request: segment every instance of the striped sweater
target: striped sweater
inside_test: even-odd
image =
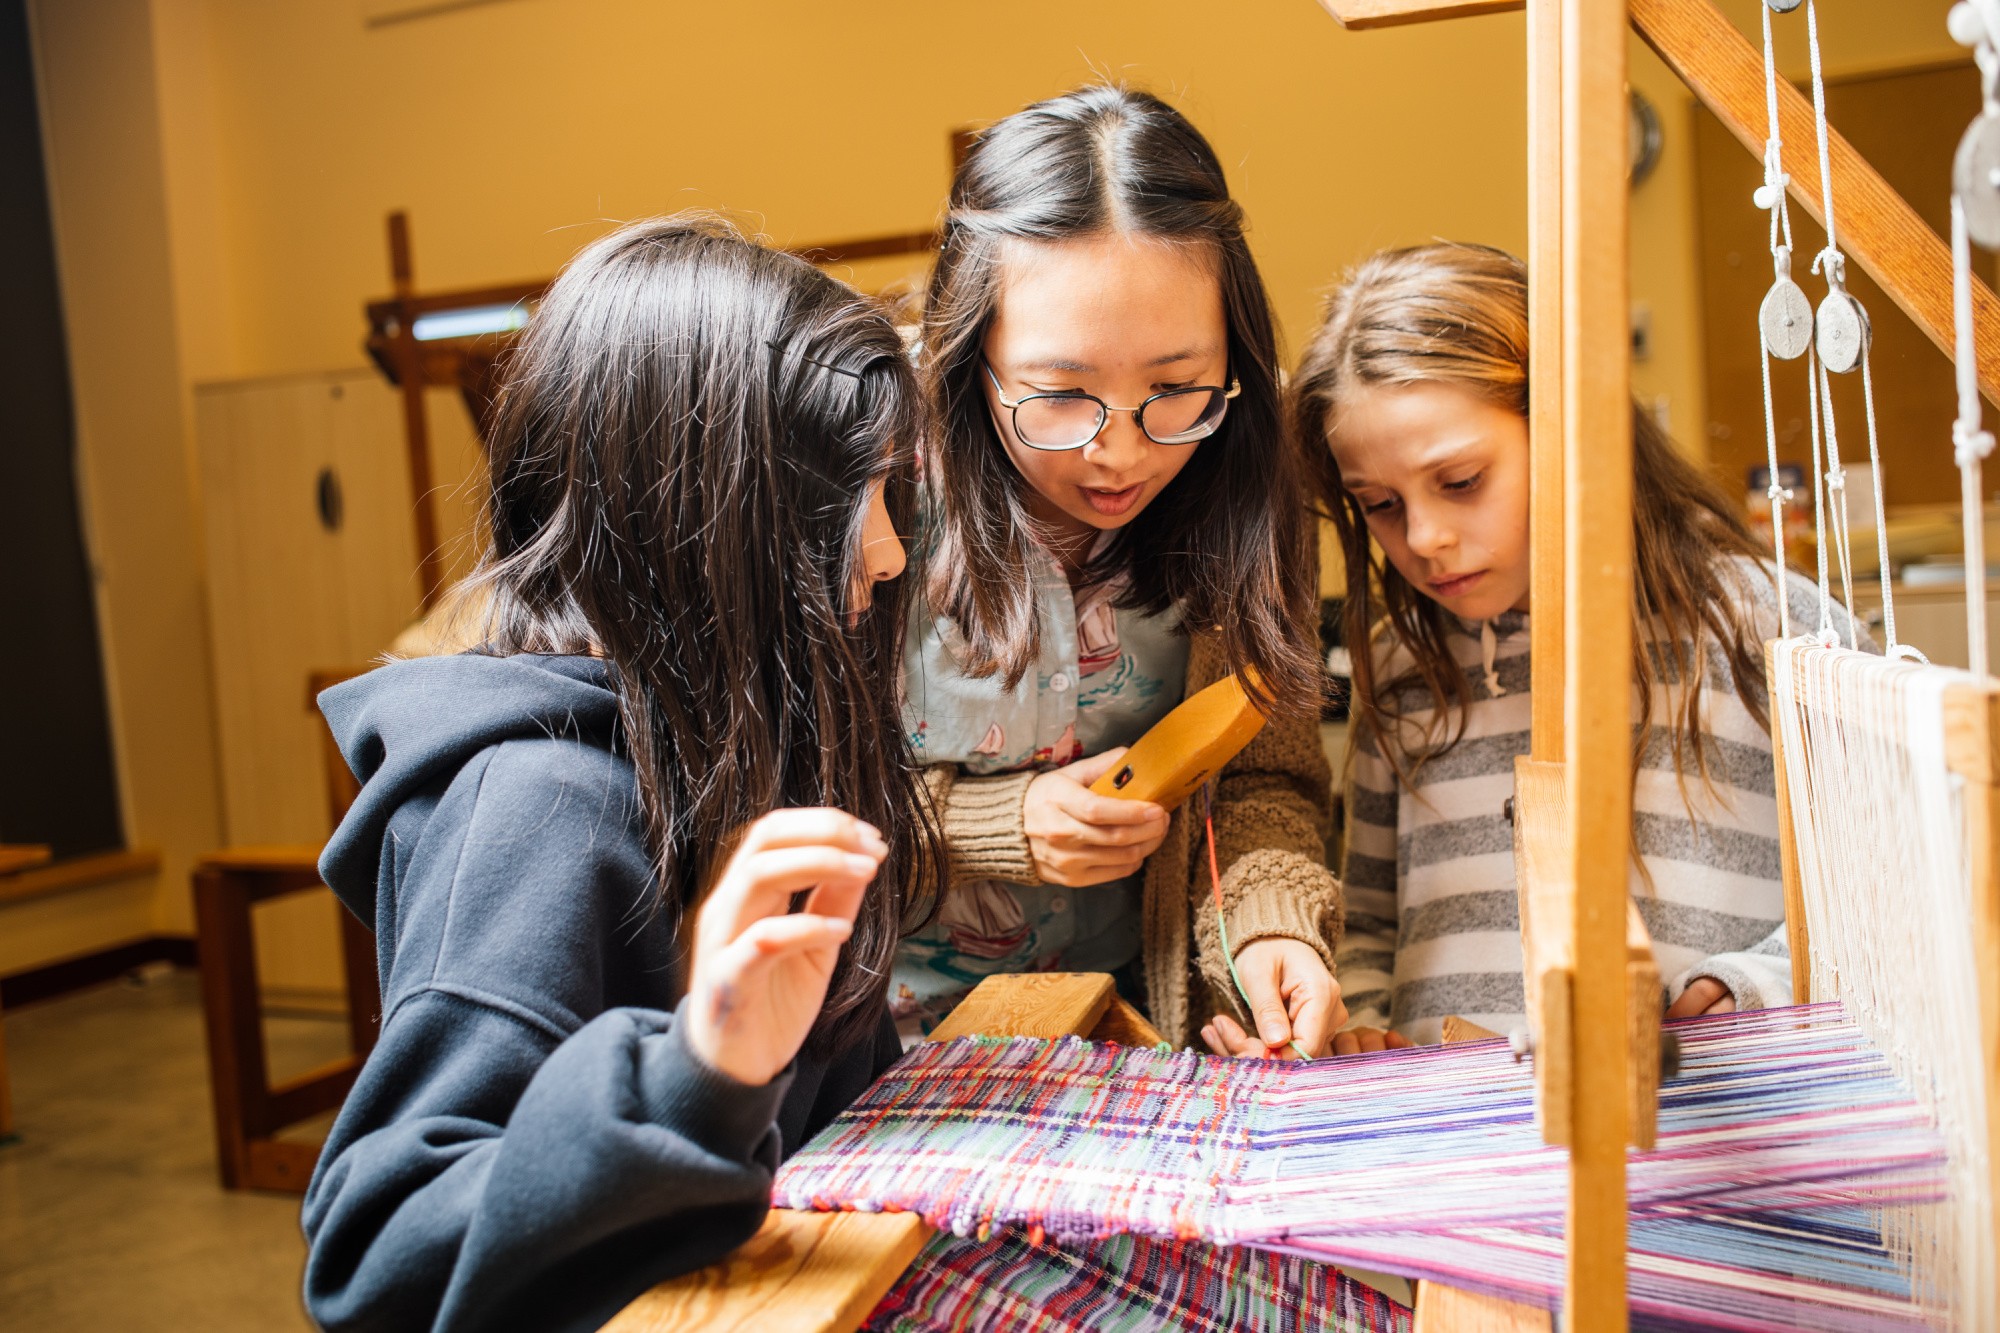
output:
[[[1503,809],[1514,788],[1514,759],[1529,752],[1530,680],[1528,616],[1512,611],[1486,624],[1448,618],[1452,653],[1465,674],[1471,701],[1458,744],[1414,767],[1414,787],[1404,788],[1379,747],[1362,742],[1352,756],[1347,788],[1346,927],[1336,969],[1353,1026],[1392,1027],[1416,1042],[1438,1042],[1444,1017],[1458,1015],[1503,1033],[1525,1022],[1512,830]],[[1770,736],[1738,698],[1726,659],[1711,646],[1701,687],[1711,784],[1691,771],[1684,788],[1674,772],[1670,719],[1679,686],[1678,658],[1655,647],[1654,719],[1634,789],[1635,841],[1652,883],[1633,873],[1633,891],[1673,1000],[1697,976],[1724,983],[1741,1009],[1784,1005],[1791,1000]],[[1735,560],[1759,642],[1779,634],[1776,601],[1767,566]],[[1420,685],[1400,702],[1409,716],[1389,742],[1404,745],[1405,773],[1432,714]],[[1787,595],[1794,634],[1818,625],[1817,587],[1793,573]],[[1408,652],[1383,634],[1373,648],[1376,681],[1391,681],[1412,663]]]

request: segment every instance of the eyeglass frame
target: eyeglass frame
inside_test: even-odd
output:
[[[1222,423],[1221,417],[1207,433],[1190,440],[1175,442],[1162,441],[1152,436],[1145,426],[1143,415],[1147,407],[1162,398],[1202,392],[1222,393],[1225,405],[1222,416],[1227,414],[1227,404],[1241,394],[1240,379],[1232,376],[1227,388],[1217,385],[1192,385],[1181,388],[1164,390],[1149,396],[1134,408],[1114,408],[1095,395],[1081,390],[1032,393],[1010,403],[989,361],[982,357],[981,364],[993,386],[1000,406],[1008,410],[1015,436],[1024,446],[1044,452],[1069,452],[1084,448],[1100,437],[1114,411],[1133,414],[1137,426],[1148,441],[1162,447],[1179,448],[1192,446],[1214,435]],[[1040,445],[1027,440],[1021,433],[1018,423],[1018,408],[1035,399],[1064,399],[1093,401],[1100,409],[1100,422],[1090,435],[1073,445]]]

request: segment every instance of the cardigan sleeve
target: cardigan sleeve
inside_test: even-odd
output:
[[[989,777],[964,777],[953,764],[932,764],[922,774],[946,841],[951,885],[979,879],[996,879],[1029,886],[1040,882],[1025,829],[1024,805],[1027,788],[1040,774],[1034,770]]]
[[[1237,953],[1254,940],[1275,937],[1297,939],[1314,947],[1331,973],[1342,927],[1342,895],[1339,882],[1325,864],[1325,843],[1331,820],[1331,778],[1314,715],[1272,722],[1223,772],[1217,783],[1213,813],[1216,857],[1230,946]],[[1235,995],[1212,903],[1205,830],[1196,826],[1190,869],[1199,968],[1217,995]],[[1200,819],[1199,795],[1189,805],[1189,817]]]

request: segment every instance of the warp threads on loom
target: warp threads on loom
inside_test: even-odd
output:
[[[1980,679],[1961,671],[1787,640],[1774,646],[1773,721],[1787,771],[1815,995],[1837,996],[1939,1123],[1950,1156],[1951,1203],[1895,1210],[1884,1220],[1923,1287],[1946,1299],[1955,1324],[1990,1328],[1999,1298],[1990,1259],[1995,1246],[1978,973],[1972,938],[1972,885],[1962,780],[1951,771],[1946,752],[1945,696],[1952,688],[1977,687]]]
[[[916,1049],[778,1175],[777,1205],[908,1209],[963,1237],[1040,1225],[1053,1242],[1073,1249],[1120,1233],[1258,1247],[1469,1287],[1552,1306],[1561,1296],[1567,1154],[1543,1144],[1533,1122],[1531,1076],[1499,1041],[1306,1063],[1238,1060],[1026,1039],[938,1044]],[[1631,1287],[1634,1314],[1747,1325],[1805,1318],[1821,1329],[1920,1326],[1930,1313],[1876,1241],[1861,1209],[1940,1198],[1944,1153],[1927,1117],[1837,1005],[1727,1015],[1681,1023],[1684,1075],[1663,1089],[1658,1149],[1632,1156],[1629,1183],[1635,1245]]]

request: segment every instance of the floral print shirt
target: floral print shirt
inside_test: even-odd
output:
[[[1135,741],[1183,698],[1189,646],[1174,612],[1154,616],[1113,606],[1124,587],[1122,579],[1088,590],[1079,603],[1057,559],[1043,547],[1030,548],[1042,634],[1040,660],[1011,692],[995,677],[970,677],[963,669],[963,642],[954,623],[916,607],[905,643],[905,722],[920,764],[953,763],[968,778],[1049,769]],[[987,974],[1040,970],[1114,971],[1136,959],[1140,950],[1141,874],[1123,880],[1080,888],[973,880],[951,890],[934,922],[902,942],[893,970],[890,1005],[908,1036],[926,1030]]]

